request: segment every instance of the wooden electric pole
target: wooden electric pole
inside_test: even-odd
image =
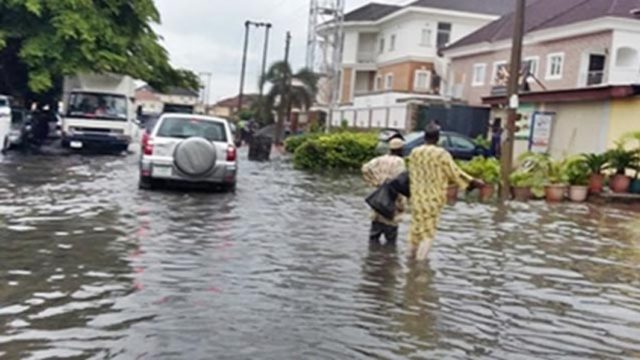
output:
[[[274,140],[276,145],[280,145],[282,141],[283,128],[286,114],[288,115],[289,111],[290,94],[291,78],[290,74],[291,70],[289,65],[289,61],[291,37],[291,33],[288,31],[286,35],[285,52],[284,65],[287,70],[284,75],[285,76],[284,83],[284,87],[283,91],[281,95],[280,103],[278,109],[278,118],[276,123]]]
[[[501,177],[502,183],[500,195],[500,199],[503,201],[509,200],[511,189],[509,177],[513,169],[514,146],[516,127],[517,113],[519,104],[519,100],[518,96],[520,83],[519,83],[522,59],[522,48],[524,33],[525,16],[526,0],[517,0],[514,24],[514,31],[508,87],[508,94],[507,99],[508,105],[506,131],[506,138],[502,145],[501,160]]]

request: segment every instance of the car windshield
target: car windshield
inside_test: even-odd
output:
[[[9,103],[7,99],[1,98],[0,99],[0,107],[8,107],[9,105]]]
[[[406,144],[411,143],[425,136],[423,132],[413,132],[415,133],[408,134],[405,139]]]
[[[220,122],[207,120],[183,118],[173,118],[169,117],[164,119],[157,132],[157,136],[162,137],[182,138],[199,137],[205,138],[210,141],[217,142],[227,142],[227,137],[224,124]]]
[[[127,100],[125,96],[119,95],[102,94],[96,93],[73,93],[70,98],[69,105],[68,116],[93,119],[112,120],[117,120],[126,121],[127,117]]]

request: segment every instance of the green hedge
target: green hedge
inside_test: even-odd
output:
[[[294,154],[294,164],[296,168],[306,170],[328,170],[332,169],[345,170],[355,170],[360,169],[362,165],[376,156],[376,148],[378,140],[376,134],[366,133],[356,133],[343,132],[318,136],[304,141],[296,150]]]
[[[314,140],[318,138],[324,134],[321,133],[309,133],[307,134],[292,136],[286,139],[285,144],[285,150],[288,152],[294,154],[297,149],[305,143],[310,140]]]

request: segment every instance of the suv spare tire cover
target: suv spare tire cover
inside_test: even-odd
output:
[[[216,160],[216,149],[214,145],[206,139],[197,137],[193,137],[183,141],[176,147],[174,155],[174,161],[177,168],[185,174],[193,176],[200,176],[206,174],[215,166]]]

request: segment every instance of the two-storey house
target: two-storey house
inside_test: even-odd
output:
[[[636,84],[640,84],[640,0],[538,0],[529,2],[526,8],[525,32],[521,70],[520,112],[523,117],[520,123],[518,151],[526,151],[531,132],[533,114],[537,112],[553,113],[555,119],[547,150],[558,157],[581,152],[601,151],[611,146],[624,133],[631,130],[640,130],[640,121],[628,115],[634,111],[640,111],[640,102],[636,101]],[[450,62],[448,74],[451,85],[447,90],[451,97],[464,100],[471,105],[494,106],[494,117],[504,119],[503,109],[507,102],[505,86],[508,78],[514,18],[512,13],[504,16],[456,42],[442,52]]]
[[[455,0],[419,0],[405,6],[399,6],[371,3],[348,13],[345,17],[339,100],[340,106],[338,113],[331,116],[334,127],[346,120],[350,126],[364,128],[392,128],[407,129],[409,116],[409,102],[416,101],[442,100],[447,84],[446,64],[439,55],[440,50],[453,43],[512,10],[514,4],[509,0],[491,0],[477,1]]]

